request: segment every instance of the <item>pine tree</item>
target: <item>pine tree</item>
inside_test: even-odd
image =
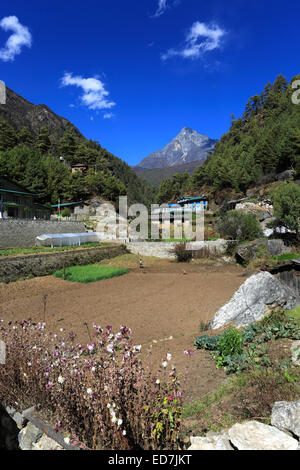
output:
[[[74,158],[76,150],[77,150],[78,144],[76,135],[70,130],[67,130],[62,137],[59,142],[58,147],[59,156],[63,157],[71,163],[75,163],[75,158]],[[83,145],[85,144],[80,144]]]
[[[33,136],[27,128],[24,128],[18,133],[17,138],[18,144],[21,145],[32,146],[34,142]]]
[[[40,129],[40,131],[37,137],[36,144],[36,148],[42,152],[43,154],[47,153],[50,149],[51,147],[51,143],[48,130],[46,127],[42,126]]]
[[[17,136],[15,131],[12,126],[7,123],[6,121],[2,120],[0,120],[0,151],[6,150],[14,147],[17,143]]]

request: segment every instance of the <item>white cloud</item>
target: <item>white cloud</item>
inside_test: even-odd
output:
[[[105,113],[103,116],[104,119],[110,119],[114,117],[115,115],[112,113]]]
[[[172,0],[174,1],[168,0],[158,0],[158,4],[157,9],[153,16],[155,18],[157,18],[164,14],[166,10],[179,4],[181,0]]]
[[[167,7],[168,9],[167,0],[158,0],[158,6],[156,11],[154,15],[152,16],[157,17],[158,17],[162,15],[166,11]]]
[[[181,48],[175,49],[169,49],[166,53],[161,56],[162,60],[166,60],[172,57],[177,56],[189,59],[193,59],[198,58],[205,53],[221,47],[221,41],[227,32],[215,24],[210,26],[204,23],[199,22],[195,22],[190,29],[186,37],[184,44]]]
[[[81,76],[72,76],[74,75],[66,72],[61,80],[62,86],[69,86],[71,85],[79,87],[83,90],[83,94],[81,96],[81,100],[83,104],[92,110],[99,110],[110,109],[116,105],[116,103],[107,99],[109,92],[105,88],[103,82],[97,78],[84,78]]]
[[[10,61],[14,61],[16,55],[20,54],[22,46],[31,47],[32,41],[32,36],[27,27],[22,25],[19,20],[16,16],[9,16],[3,18],[0,23],[0,27],[5,31],[12,31],[13,34],[9,37],[4,47],[0,49],[0,59],[6,62]]]

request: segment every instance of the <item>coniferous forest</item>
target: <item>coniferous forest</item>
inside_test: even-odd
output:
[[[46,127],[42,126],[37,135],[25,127],[18,131],[6,120],[0,119],[0,175],[9,179],[23,186],[31,191],[42,195],[41,201],[56,204],[59,198],[64,201],[81,201],[97,195],[108,201],[116,202],[119,196],[127,194],[129,203],[140,202],[148,205],[153,198],[154,188],[136,175],[134,171],[124,162],[101,147],[99,143],[79,136],[71,129],[67,129],[62,137],[57,140],[53,139]],[[79,163],[86,165],[87,172],[83,174],[79,172],[72,173],[71,166]]]

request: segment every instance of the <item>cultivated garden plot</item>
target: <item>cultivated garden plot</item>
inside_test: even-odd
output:
[[[138,256],[124,255],[95,265],[71,268],[51,276],[26,280],[0,286],[0,306],[4,335],[18,346],[20,328],[24,332],[20,346],[26,353],[26,361],[19,364],[11,349],[10,368],[14,370],[15,390],[22,409],[38,404],[42,416],[61,432],[68,442],[75,442],[84,448],[188,448],[188,436],[203,435],[209,431],[215,432],[252,418],[268,424],[274,400],[297,400],[299,379],[297,371],[291,363],[291,346],[294,339],[300,338],[297,309],[288,315],[277,313],[272,321],[250,328],[241,333],[229,327],[224,330],[209,330],[209,323],[216,312],[227,301],[252,273],[241,266],[225,263],[220,260],[198,260],[188,263],[144,258],[141,269]],[[139,408],[139,400],[133,398],[138,408],[126,408],[122,391],[112,384],[124,379],[130,390],[142,387],[146,394],[139,396],[146,407]],[[87,418],[74,422],[72,407],[66,407],[60,398],[75,393],[84,396],[84,400],[76,402],[76,406]],[[32,357],[31,344],[32,340],[48,360],[46,368],[41,374],[37,356]],[[97,390],[105,381],[107,394],[100,399]],[[96,416],[102,416],[100,426],[95,426]],[[23,322],[24,318],[29,318],[28,311],[33,322]],[[41,402],[47,403],[48,416]],[[70,374],[71,366],[76,372],[73,378]],[[100,373],[101,367],[105,367],[106,372]],[[11,393],[10,404],[15,399]],[[32,376],[33,362],[35,371]],[[80,371],[84,367],[84,376]]]

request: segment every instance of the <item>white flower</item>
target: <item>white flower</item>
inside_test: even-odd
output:
[[[120,418],[117,423],[119,427],[120,426],[121,426],[123,422],[122,418],[121,420]]]
[[[92,372],[95,372],[96,370],[95,366],[94,368],[93,366],[91,369]]]
[[[65,378],[60,375],[58,378],[58,383],[63,384],[65,380]]]
[[[156,384],[160,384],[160,380],[158,378],[156,381]]]
[[[136,346],[134,346],[134,350],[136,351],[140,351],[142,346],[140,345]]]
[[[92,393],[93,393],[91,388],[88,388],[87,391],[88,395],[92,395]]]
[[[162,364],[163,367],[166,368],[168,364],[165,360]]]
[[[166,357],[168,362],[169,361],[172,359],[172,355],[168,353]]]
[[[122,430],[124,431],[122,433],[124,437],[126,434],[126,430]]]
[[[109,402],[107,405],[108,410],[110,407],[111,409],[111,404]]]
[[[116,423],[117,421],[117,419],[114,415],[112,418],[112,423]]]
[[[68,446],[70,443],[70,439],[71,438],[67,437],[65,439],[64,437],[64,441]]]

